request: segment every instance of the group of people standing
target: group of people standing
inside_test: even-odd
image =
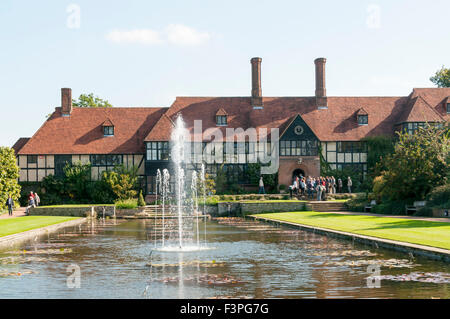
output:
[[[336,180],[334,176],[318,177],[310,177],[312,176],[305,177],[301,175],[299,176],[295,176],[293,180],[293,184],[289,188],[291,199],[293,194],[304,196],[306,195],[310,198],[314,198],[315,194],[318,201],[319,201],[324,199],[326,194],[344,193],[344,184],[341,178],[339,178]],[[346,185],[347,185],[348,194],[352,192],[352,181],[350,176],[348,176]]]

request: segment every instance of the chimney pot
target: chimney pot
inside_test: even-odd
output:
[[[313,62],[315,63],[316,85],[315,95],[316,99],[316,106],[319,108],[327,108],[328,106],[326,93],[325,76],[325,70],[326,58],[318,58]]]
[[[261,63],[262,59],[259,57],[255,57],[251,59],[252,69],[252,91],[251,93],[252,97],[251,102],[253,107],[260,108],[264,107],[263,106],[262,98],[261,77]]]
[[[71,88],[62,88],[61,91],[61,107],[62,115],[65,116],[70,116],[70,115],[72,112],[72,93]]]

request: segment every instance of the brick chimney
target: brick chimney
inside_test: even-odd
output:
[[[72,111],[72,93],[71,88],[62,88],[61,91],[61,111],[63,116],[70,116],[70,115]]]
[[[262,108],[263,106],[262,98],[261,77],[261,63],[262,59],[258,57],[255,57],[251,59],[252,69],[252,97],[251,102],[253,107],[256,108]]]
[[[316,105],[319,109],[329,108],[328,107],[327,98],[326,94],[325,77],[325,70],[326,58],[318,58],[314,61],[315,65],[316,87],[315,91]]]

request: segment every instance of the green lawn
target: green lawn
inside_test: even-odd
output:
[[[43,227],[60,223],[80,218],[78,217],[49,216],[26,216],[22,217],[5,219],[0,219],[0,237],[5,236]]]
[[[39,206],[35,208],[73,208],[82,207],[101,206],[114,206],[114,204],[66,204],[62,205],[57,205]]]
[[[221,200],[217,202],[235,202],[252,203],[276,203],[295,202],[308,202],[305,200],[301,200],[294,199],[290,200],[235,200],[233,201]]]
[[[318,227],[364,235],[393,240],[435,247],[447,249],[450,249],[450,223],[442,222],[433,222],[409,219],[383,217],[359,215],[348,215],[332,213],[316,212],[307,211],[303,212],[272,213],[253,215],[255,216],[267,218]]]

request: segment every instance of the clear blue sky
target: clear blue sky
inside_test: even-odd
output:
[[[262,56],[262,87],[264,96],[312,96],[314,92],[314,58],[327,57],[327,93],[331,96],[381,95],[386,96],[408,95],[413,87],[432,87],[429,77],[443,65],[450,66],[450,33],[449,22],[450,2],[445,0],[421,1],[416,0],[392,1],[304,1],[224,0],[136,1],[86,0],[24,1],[0,0],[0,104],[1,108],[0,145],[11,146],[20,137],[30,137],[43,123],[46,115],[60,105],[60,87],[72,87],[74,97],[90,92],[107,99],[115,106],[170,106],[176,96],[249,96],[251,89],[250,57]]]

